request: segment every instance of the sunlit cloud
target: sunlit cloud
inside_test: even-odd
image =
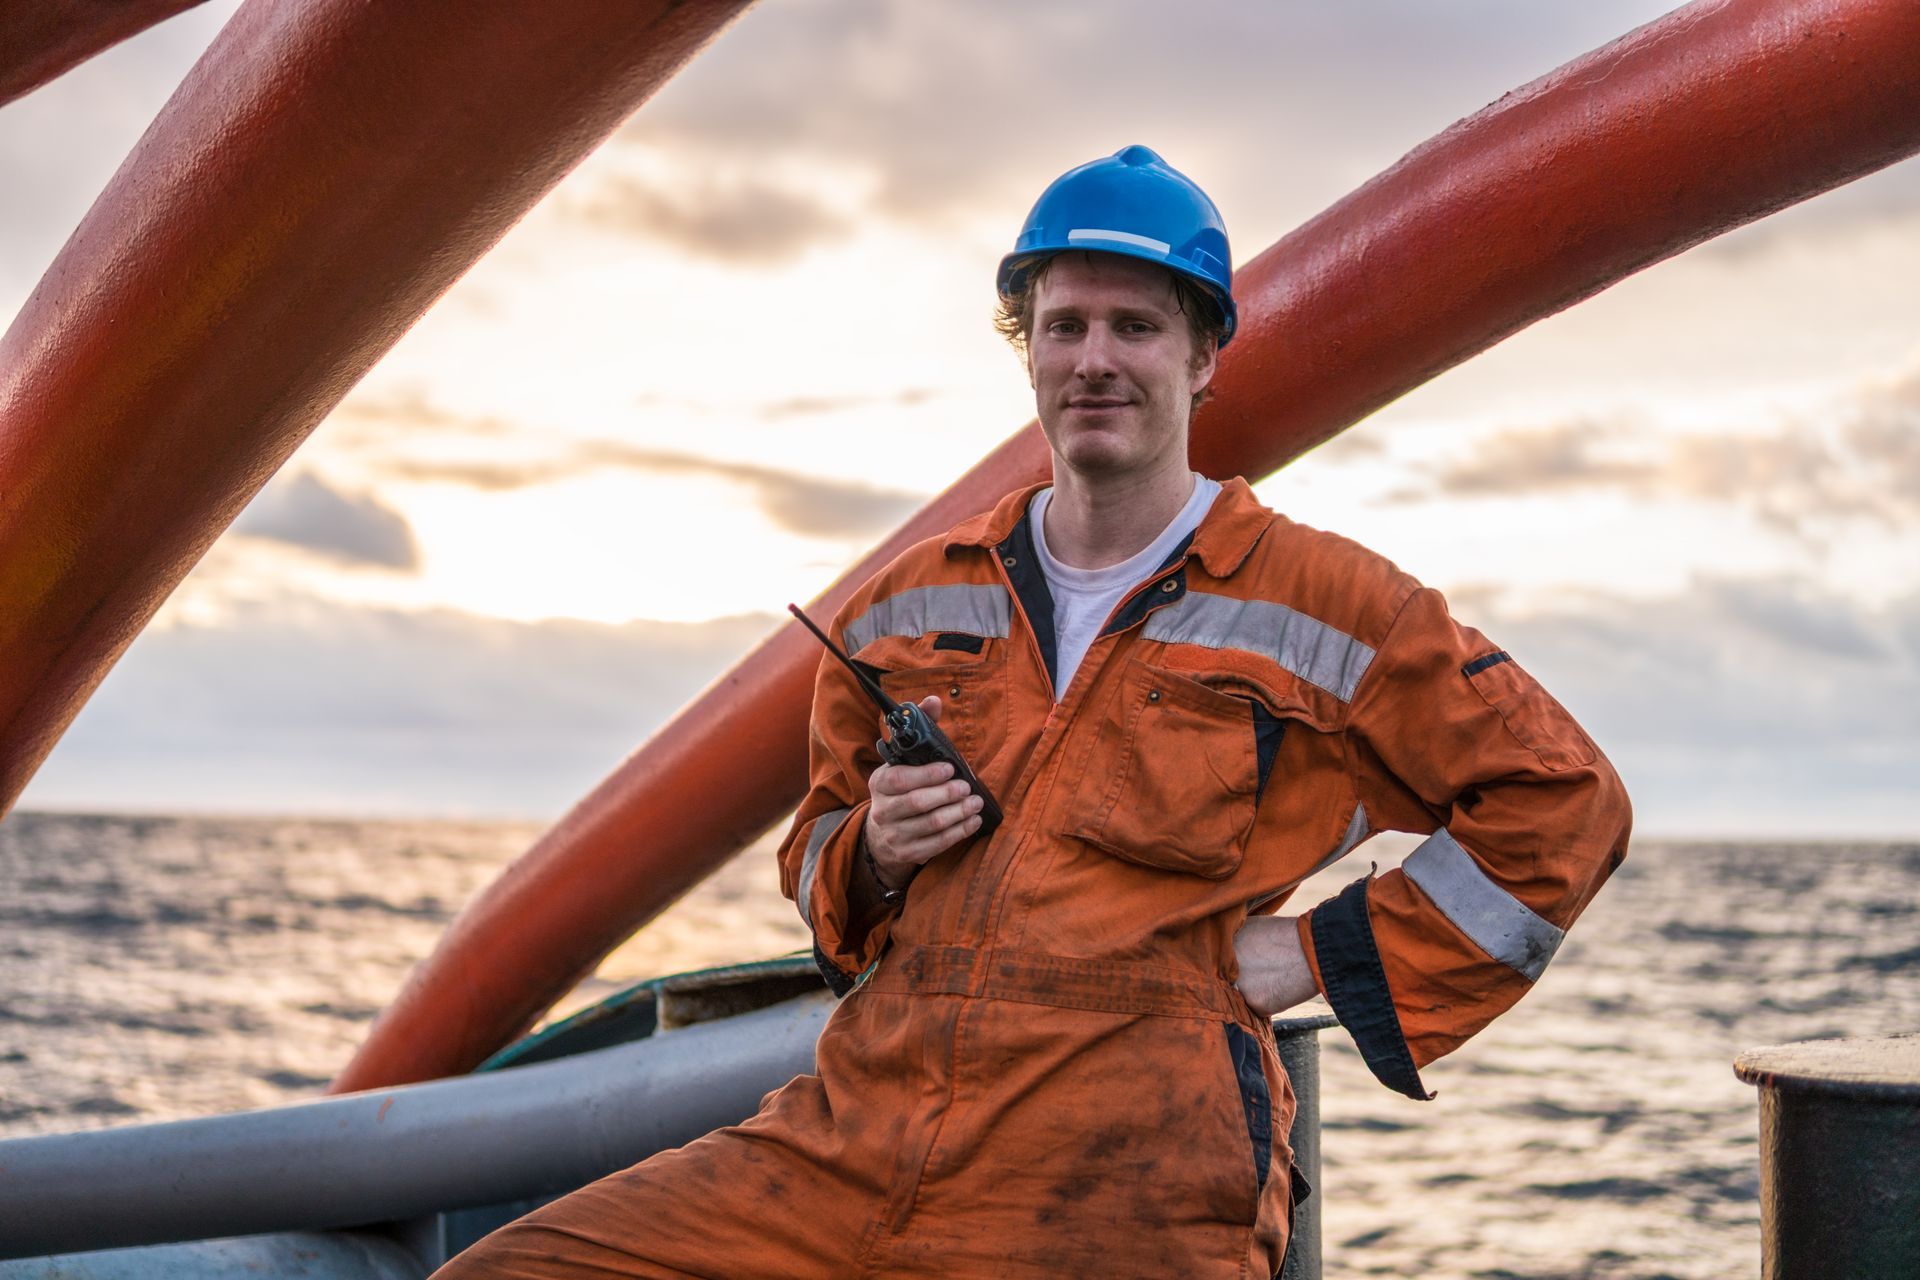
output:
[[[775,265],[797,258],[815,245],[842,241],[854,232],[853,220],[802,192],[754,180],[729,181],[699,178],[656,184],[623,175],[607,180],[589,196],[577,200],[569,207],[581,220],[601,229],[653,239],[668,249],[683,251],[746,267]]]
[[[1920,365],[1895,378],[1856,389],[1814,415],[1787,416],[1770,429],[1677,430],[1655,421],[1579,419],[1538,428],[1495,430],[1443,458],[1416,466],[1417,478],[1387,494],[1387,501],[1409,504],[1613,490],[1639,500],[1676,499],[1738,507],[1777,530],[1823,544],[1830,525],[1866,519],[1888,530],[1920,529]]]
[[[1644,483],[1656,473],[1656,467],[1649,462],[1606,456],[1605,428],[1584,420],[1538,430],[1505,430],[1475,442],[1470,455],[1449,460],[1435,471],[1430,489],[1407,489],[1396,496],[1405,501],[1428,500],[1435,496],[1468,497],[1539,493],[1572,488],[1622,486]]]
[[[526,434],[528,429],[501,417],[458,413],[435,403],[421,387],[410,385],[388,395],[351,394],[328,418],[324,431],[325,442],[351,449],[373,449],[388,447],[414,436],[449,434],[475,438],[494,439]]]
[[[831,414],[887,406],[916,407],[936,398],[942,393],[928,388],[909,388],[892,394],[881,395],[799,396],[774,401],[761,406],[757,412],[762,419],[772,421],[788,418]]]
[[[451,483],[484,490],[503,491],[550,484],[612,467],[659,474],[701,476],[740,483],[751,489],[764,513],[783,529],[804,536],[837,538],[877,534],[889,530],[924,503],[925,495],[878,488],[869,485],[604,441],[576,443],[553,457],[521,461],[396,459],[379,464],[388,476],[406,481]]]

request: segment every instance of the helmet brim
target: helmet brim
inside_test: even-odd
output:
[[[1005,300],[1025,290],[1030,272],[1042,262],[1065,252],[1079,251],[1108,253],[1154,263],[1191,281],[1212,301],[1223,330],[1217,346],[1224,348],[1237,329],[1237,309],[1229,295],[1223,297],[1219,285],[1207,275],[1185,263],[1160,242],[1145,242],[1145,237],[1102,237],[1082,232],[1074,235],[1068,243],[1025,247],[1003,257],[997,273],[998,295]]]

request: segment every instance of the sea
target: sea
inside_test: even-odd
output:
[[[1730,1069],[1737,1053],[1770,1043],[1920,1030],[1920,843],[1675,842],[1643,840],[1577,925],[1537,987],[1513,1010],[1423,1076],[1436,1099],[1414,1103],[1376,1084],[1339,1030],[1322,1035],[1323,1223],[1326,1276],[1419,1276],[1437,1280],[1718,1280],[1759,1274],[1757,1099]],[[180,1118],[313,1097],[365,1036],[370,1022],[461,906],[540,834],[534,824],[24,814],[0,822],[0,1138]],[[744,852],[619,949],[557,1012],[577,1009],[642,977],[794,951],[807,937],[778,887],[770,837]],[[1299,903],[1317,902],[1376,862],[1391,867],[1409,846],[1378,839],[1302,888]]]

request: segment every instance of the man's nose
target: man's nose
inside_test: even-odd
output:
[[[1117,362],[1115,358],[1115,340],[1112,331],[1107,326],[1095,324],[1089,326],[1079,346],[1075,372],[1079,378],[1089,381],[1104,381],[1117,375]]]

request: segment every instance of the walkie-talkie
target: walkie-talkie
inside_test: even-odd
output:
[[[982,799],[978,837],[990,836],[1003,819],[1002,811],[993,796],[975,775],[953,743],[915,703],[894,701],[867,672],[855,663],[793,603],[788,608],[856,678],[862,688],[883,712],[889,736],[876,742],[877,751],[887,763],[902,766],[916,766],[944,760],[953,767],[954,777],[966,782],[972,792]]]

